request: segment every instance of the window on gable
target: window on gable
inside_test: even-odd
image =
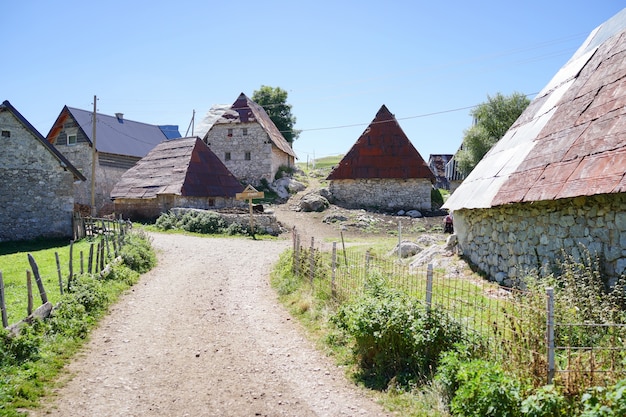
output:
[[[215,199],[211,198],[209,198],[208,201],[208,206],[210,207],[214,207],[215,205]]]
[[[225,159],[226,161],[230,161],[231,159],[231,154],[230,152],[226,152],[225,155]]]
[[[228,131],[228,137],[232,137],[233,133],[233,129],[231,128],[229,128]]]
[[[245,159],[246,161],[250,161],[251,159],[251,152],[245,152]]]
[[[242,128],[242,135],[245,136],[248,134],[248,128]]]
[[[1,135],[3,137],[7,138],[11,137],[11,132],[7,130],[2,130]]]
[[[76,145],[77,141],[77,135],[75,134],[68,134],[67,137],[67,145]]]

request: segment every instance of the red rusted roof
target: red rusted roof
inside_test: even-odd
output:
[[[287,154],[297,158],[295,153],[288,142],[282,135],[263,107],[259,105],[250,99],[242,92],[230,109],[225,111],[221,116],[214,124],[237,123],[247,123],[258,122],[267,133],[270,139],[274,145]]]
[[[444,207],[454,210],[461,208],[481,208],[517,202],[528,202],[624,192],[626,169],[626,8],[593,32],[575,54],[553,78],[503,137],[489,152],[447,201]]]
[[[111,193],[111,198],[154,198],[158,195],[168,194],[195,197],[235,197],[236,193],[242,192],[243,187],[221,161],[208,147],[203,141],[196,137],[173,139],[160,143],[134,166],[126,172],[115,186]]]
[[[409,140],[399,125],[393,114],[392,115],[384,104],[378,112],[373,120],[349,151],[328,176],[327,180],[350,179],[370,179],[374,178],[387,179],[427,178],[434,182],[435,177],[428,165]]]

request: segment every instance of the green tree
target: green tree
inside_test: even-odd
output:
[[[286,140],[291,144],[299,135],[300,131],[294,130],[296,119],[291,112],[292,106],[287,103],[288,92],[279,87],[273,87],[262,85],[260,89],[253,91],[252,100],[262,106],[281,133]]]
[[[476,123],[464,132],[463,146],[456,156],[459,168],[464,174],[469,174],[496,142],[500,140],[530,103],[529,99],[523,94],[516,92],[509,96],[505,96],[499,93],[492,97],[488,95],[488,100],[474,108],[470,113]]]

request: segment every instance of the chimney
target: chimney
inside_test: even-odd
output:
[[[123,123],[123,113],[115,113],[115,115],[119,123]]]

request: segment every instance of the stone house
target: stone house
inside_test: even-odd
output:
[[[626,8],[592,32],[584,43],[536,97],[504,136],[487,154],[443,206],[454,212],[454,224],[460,249],[473,263],[498,281],[510,285],[523,278],[527,271],[549,272],[563,252],[576,256],[587,250],[598,256],[607,275],[614,278],[626,272],[626,113]]]
[[[329,191],[334,202],[338,205],[355,208],[359,207],[392,210],[406,209],[431,210],[431,193],[435,177],[432,171],[402,130],[393,114],[383,104],[373,120],[349,151],[327,177],[329,181]]]
[[[73,238],[72,216],[74,203],[73,190],[74,183],[84,181],[85,177],[16,110],[7,100],[0,104],[0,182],[0,241],[10,241],[29,240],[37,238]]]
[[[123,174],[120,180],[111,191],[115,212],[131,219],[156,219],[160,214],[176,208],[215,209],[242,205],[244,203],[236,200],[236,195],[245,189],[214,153],[197,136],[163,141],[155,147],[143,158]]]
[[[176,125],[157,126],[125,119],[121,113],[112,116],[96,113],[96,160],[94,190],[96,211],[98,215],[110,214],[113,210],[113,204],[110,198],[110,192],[124,173],[158,144],[164,140],[180,136]],[[76,185],[74,190],[75,202],[80,205],[91,207],[92,192],[93,124],[93,112],[65,106],[56,120],[47,136],[47,140],[52,144],[84,174],[88,181]]]
[[[450,159],[445,166],[445,176],[449,186],[450,193],[452,193],[458,188],[465,178],[465,174],[461,172],[458,166],[458,162],[456,157],[459,152],[463,149],[463,145],[461,145],[455,154]]]
[[[232,106],[220,109],[219,115],[203,137],[204,141],[226,166],[240,181],[250,184],[258,185],[264,179],[271,183],[281,166],[291,167],[295,165],[296,154],[262,107],[241,93]]]
[[[431,154],[429,158],[428,164],[431,170],[434,174],[436,180],[434,184],[436,188],[441,189],[450,190],[450,184],[448,179],[447,179],[445,170],[446,166],[453,156],[452,154]]]

